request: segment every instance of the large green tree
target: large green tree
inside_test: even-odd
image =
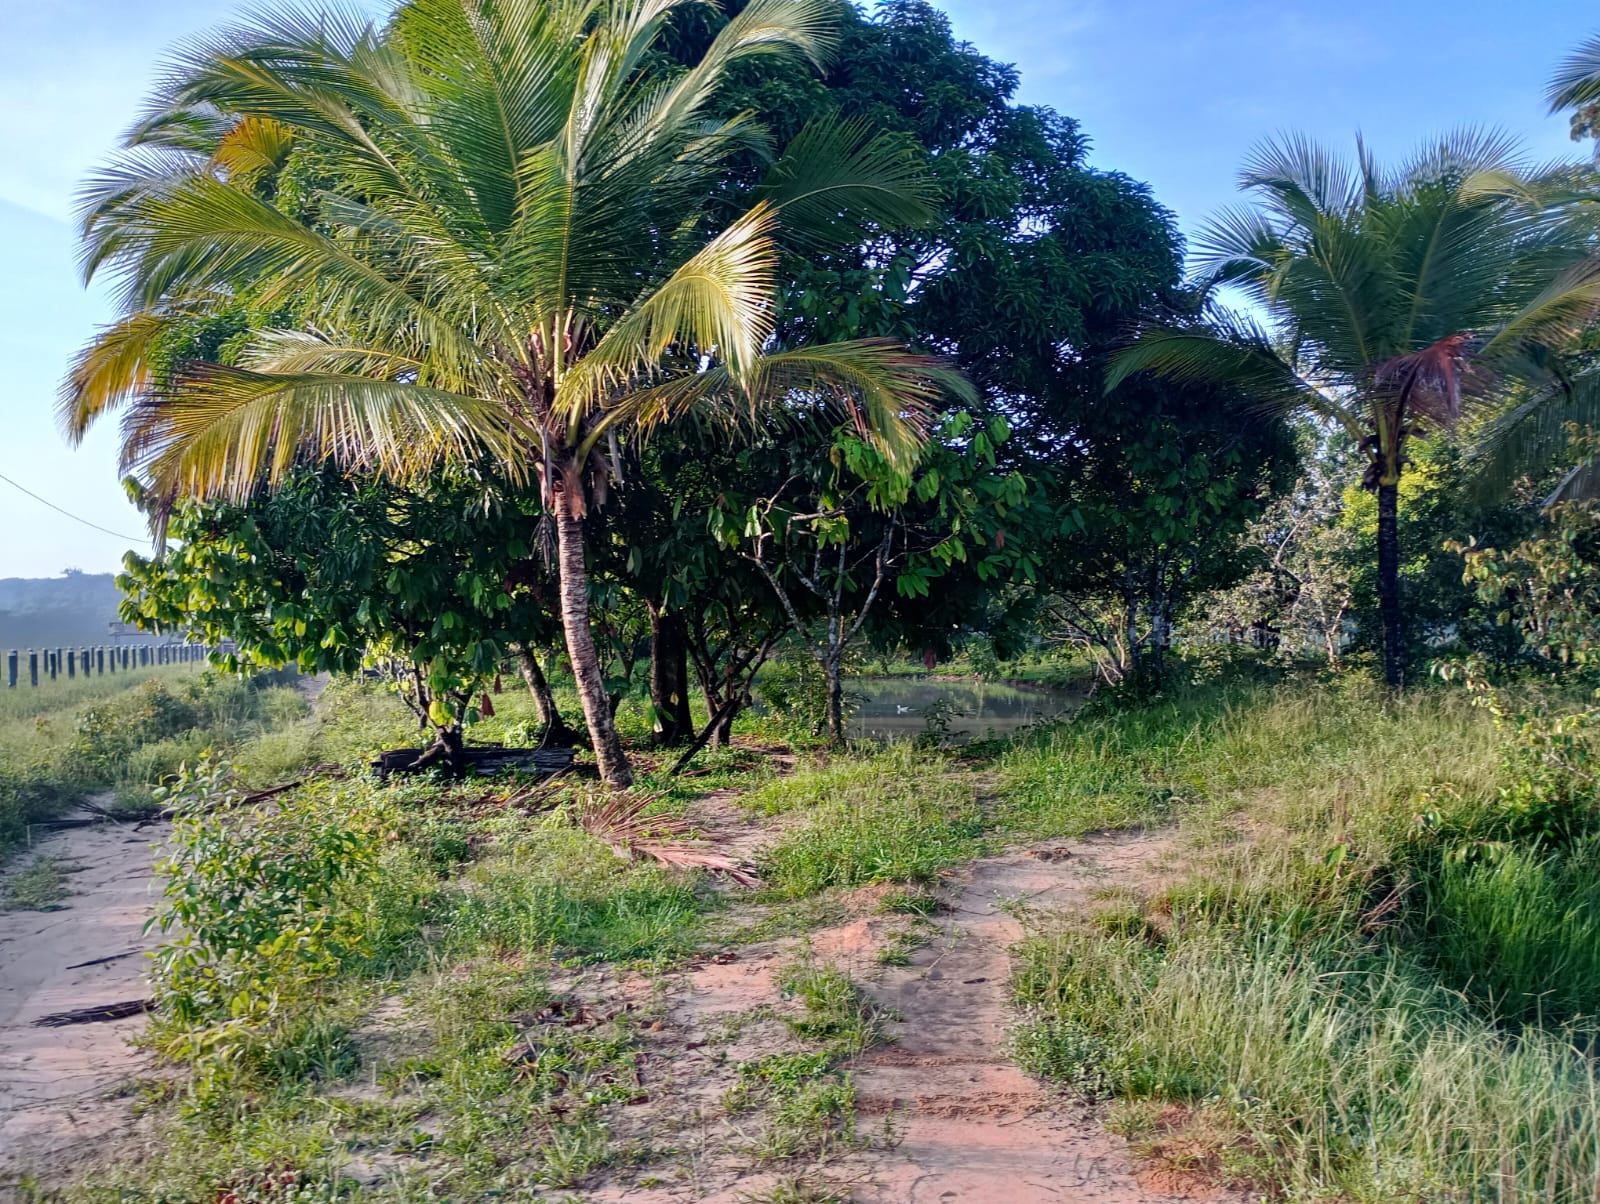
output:
[[[685,0],[408,0],[382,28],[334,12],[270,16],[194,43],[175,58],[121,155],[91,183],[84,223],[86,273],[116,275],[124,313],[81,355],[64,392],[63,421],[74,438],[109,410],[124,409],[124,461],[158,497],[245,495],[309,460],[333,460],[405,482],[443,462],[487,455],[537,481],[556,528],[564,635],[602,776],[620,786],[632,777],[612,719],[591,626],[583,520],[614,482],[623,443],[694,410],[732,426],[755,408],[821,398],[840,406],[902,471],[914,462],[928,410],[955,378],[886,338],[773,348],[779,263],[786,242],[858,243],[876,227],[925,221],[929,190],[916,158],[857,122],[803,128],[735,206],[712,195],[728,164],[772,142],[757,120],[721,98],[731,71],[756,61],[826,63],[838,48],[839,7],[831,0],[756,0],[726,22],[686,65],[661,53],[664,31]],[[263,308],[294,302],[295,326],[250,331],[229,363],[199,359],[153,374],[151,354],[174,330],[243,293]],[[275,167],[299,152],[318,164],[307,215],[287,214],[269,194]]]
[[[1565,214],[1542,203],[1512,144],[1494,136],[1463,134],[1442,140],[1395,170],[1382,170],[1363,147],[1352,164],[1299,137],[1265,144],[1247,163],[1241,182],[1258,203],[1217,217],[1197,240],[1200,285],[1237,285],[1268,315],[1271,335],[1248,320],[1213,310],[1212,321],[1147,326],[1135,344],[1117,357],[1108,385],[1144,369],[1177,381],[1224,381],[1240,387],[1267,409],[1308,411],[1341,424],[1368,456],[1364,484],[1376,493],[1378,577],[1386,681],[1399,688],[1405,672],[1397,508],[1409,440],[1454,423],[1466,404],[1497,402],[1520,384],[1539,391],[1549,386],[1563,350],[1594,313],[1600,296],[1600,270]]]

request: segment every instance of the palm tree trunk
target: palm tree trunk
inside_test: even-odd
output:
[[[601,778],[607,785],[620,789],[633,785],[633,775],[616,729],[589,618],[588,580],[581,518],[573,512],[569,493],[563,489],[555,494],[555,505],[562,618],[568,653]]]
[[[1377,537],[1379,570],[1378,583],[1383,646],[1383,662],[1385,681],[1392,688],[1398,690],[1404,686],[1405,654],[1399,571],[1398,492],[1397,483],[1380,483],[1377,491],[1378,513]]]

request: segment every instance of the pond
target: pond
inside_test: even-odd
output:
[[[852,738],[886,741],[913,739],[929,731],[929,720],[942,708],[949,717],[949,736],[955,742],[991,736],[1008,736],[1022,728],[1072,710],[1083,700],[1079,691],[1012,682],[987,681],[976,679],[934,680],[910,677],[865,677],[848,680],[845,689],[859,701],[847,725]]]

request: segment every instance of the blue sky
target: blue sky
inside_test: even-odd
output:
[[[1348,146],[1358,129],[1386,160],[1402,155],[1430,136],[1462,124],[1494,125],[1517,133],[1540,160],[1573,155],[1563,119],[1546,117],[1539,97],[1556,60],[1600,25],[1592,4],[1549,0],[1514,6],[1490,0],[948,0],[957,34],[1022,70],[1022,99],[1052,105],[1078,119],[1094,142],[1093,163],[1148,181],[1188,231],[1233,199],[1236,167],[1260,137],[1297,129]],[[71,355],[110,314],[105,298],[79,288],[73,262],[72,195],[76,182],[110,149],[152,78],[163,49],[179,37],[226,20],[239,6],[213,0],[0,0],[9,60],[0,80],[0,419],[0,473],[87,520],[133,537],[143,529],[117,483],[114,427],[103,427],[75,452],[57,434],[53,413],[56,387]],[[69,566],[97,572],[115,569],[130,542],[80,526],[0,481],[0,576],[50,576]]]

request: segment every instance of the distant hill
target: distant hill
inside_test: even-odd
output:
[[[111,627],[128,633],[118,636],[116,642],[142,642],[152,638],[123,628],[117,618],[121,596],[112,574],[93,574],[71,571],[58,578],[0,578],[0,648],[41,648],[61,646],[97,646],[111,642]]]

